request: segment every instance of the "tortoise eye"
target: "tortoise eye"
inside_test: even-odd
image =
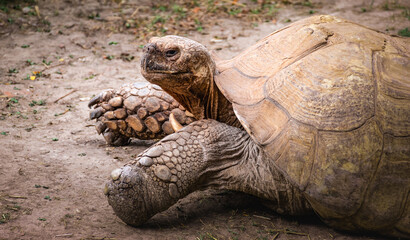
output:
[[[171,50],[166,51],[165,56],[168,58],[175,56],[178,52],[179,51],[175,49],[171,49]]]

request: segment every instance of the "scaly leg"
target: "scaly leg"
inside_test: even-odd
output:
[[[311,211],[309,206],[299,191],[291,185],[267,158],[260,147],[254,143],[245,131],[213,120],[200,120],[185,127],[176,133],[168,136],[139,155],[136,160],[119,169],[114,170],[111,174],[112,181],[108,182],[104,191],[108,198],[109,203],[120,218],[128,224],[135,226],[141,225],[158,212],[164,211],[185,196],[194,191],[209,188],[225,189],[240,191],[269,200],[274,209],[281,213],[296,215],[303,214]]]
[[[168,94],[159,87],[145,82],[138,82],[125,85],[117,90],[105,90],[90,100],[88,106],[93,108],[90,112],[90,119],[96,119],[96,129],[99,134],[103,134],[107,144],[118,146],[125,145],[129,143],[130,138],[136,138],[144,140],[151,139],[160,139],[169,134],[174,132],[169,121],[169,116],[172,112],[179,123],[183,125],[187,125],[195,120],[192,115],[188,112]]]

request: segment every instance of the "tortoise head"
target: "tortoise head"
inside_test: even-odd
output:
[[[186,94],[190,88],[199,88],[193,85],[203,86],[209,84],[213,79],[213,74],[215,70],[215,64],[206,48],[197,42],[183,37],[175,36],[166,36],[164,37],[155,37],[150,39],[149,43],[145,46],[144,53],[141,62],[142,75],[150,82],[158,85],[170,93],[187,95]]]

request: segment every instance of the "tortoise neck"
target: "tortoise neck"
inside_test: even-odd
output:
[[[218,188],[242,192],[256,196],[266,201],[265,205],[280,214],[292,215],[293,216],[308,215],[312,213],[312,209],[301,191],[290,182],[276,166],[260,146],[256,144],[244,130],[238,130],[239,134],[230,133],[230,137],[225,146],[223,141],[218,143],[218,147],[214,146],[206,155],[210,158],[215,159],[219,162],[236,162],[230,167],[224,167],[220,172],[216,172],[211,181],[207,183],[210,186]]]
[[[207,118],[211,118],[227,124],[234,127],[242,128],[241,124],[237,118],[234,112],[232,103],[224,96],[217,86],[213,78],[212,78],[210,94],[208,94],[209,100],[204,106],[205,112],[209,112],[206,114]]]
[[[237,128],[229,128],[226,130],[220,130],[214,135],[218,135],[217,141],[212,141],[209,143],[205,142],[206,160],[210,167],[201,177],[201,188],[213,188],[230,190],[242,192],[256,196],[267,201],[266,206],[281,214],[294,215],[292,216],[312,214],[312,208],[300,190],[292,184],[284,174],[278,169],[269,156],[267,156],[261,146],[257,145],[245,131]]]
[[[210,67],[209,75],[201,76],[196,76],[195,79],[189,89],[183,94],[173,93],[171,88],[168,92],[181,104],[199,120],[204,119],[213,119],[235,127],[242,128],[241,124],[234,114],[232,103],[224,96],[218,88],[214,80],[215,72],[214,68]]]

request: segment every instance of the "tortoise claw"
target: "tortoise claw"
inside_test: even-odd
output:
[[[111,98],[113,94],[113,90],[112,89],[108,89],[103,91],[102,92],[95,96],[89,101],[88,106],[90,108],[95,105],[107,100]]]
[[[131,141],[129,137],[122,136],[115,132],[109,131],[106,130],[103,134],[104,137],[107,143],[108,144],[114,146],[123,146],[128,145]]]
[[[101,107],[99,107],[95,109],[90,112],[90,117],[91,121],[93,119],[95,119],[99,117],[106,112],[105,111],[102,107]]]
[[[174,113],[171,113],[169,117],[170,122],[172,127],[174,131],[174,132],[178,132],[179,130],[183,128],[183,127],[176,119],[174,115]]]
[[[105,123],[101,122],[97,122],[96,126],[95,127],[98,134],[100,134],[105,131],[105,130],[107,127]]]
[[[101,93],[95,96],[89,101],[88,106],[90,108],[94,105],[100,103],[102,100],[102,96],[103,94]]]

